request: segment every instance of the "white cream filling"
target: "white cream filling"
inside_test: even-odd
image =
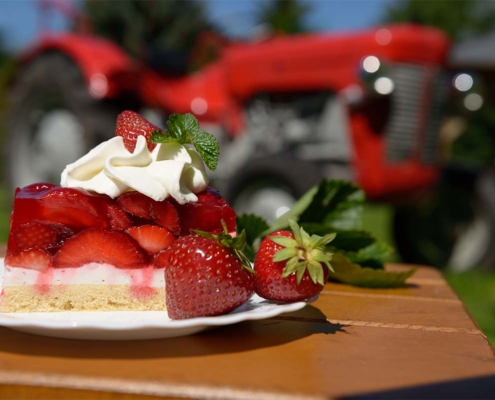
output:
[[[35,270],[23,268],[5,266],[5,274],[3,280],[3,287],[27,285],[75,285],[80,284],[103,285],[123,285],[144,286],[156,288],[165,288],[164,269],[154,269],[151,267],[136,269],[120,269],[108,264],[90,263],[80,267],[74,268],[53,268],[43,273]]]

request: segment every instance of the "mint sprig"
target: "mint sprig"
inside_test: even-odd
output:
[[[192,144],[203,160],[205,164],[210,170],[214,171],[217,167],[219,155],[219,146],[215,137],[209,133],[200,129],[197,119],[191,114],[171,114],[166,124],[168,129],[161,131],[157,131],[153,132],[149,140],[153,143],[168,143],[175,142],[181,144]]]

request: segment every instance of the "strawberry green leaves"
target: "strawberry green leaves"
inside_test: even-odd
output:
[[[197,119],[191,114],[171,114],[167,122],[167,129],[163,131],[157,131],[152,134],[150,138],[150,142],[155,143],[165,143],[176,142],[180,144],[192,144],[201,157],[208,168],[213,171],[217,168],[219,153],[219,146],[215,137],[207,132],[200,129]]]
[[[307,270],[314,284],[324,285],[323,263],[331,272],[333,270],[330,264],[332,257],[332,253],[328,251],[326,247],[331,241],[335,239],[335,234],[329,234],[322,237],[315,235],[310,236],[304,229],[300,227],[292,220],[288,221],[295,239],[282,236],[270,236],[271,240],[283,248],[273,255],[273,262],[287,261],[282,277],[287,277],[295,272],[297,277],[297,284],[300,284],[302,277]]]

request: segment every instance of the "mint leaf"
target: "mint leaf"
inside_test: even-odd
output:
[[[213,171],[216,169],[218,162],[219,154],[219,146],[217,141],[215,137],[207,132],[202,130],[198,130],[192,137],[192,143],[199,154],[202,158],[208,168]]]
[[[196,118],[191,114],[171,114],[167,122],[168,130],[161,132],[157,131],[153,132],[149,140],[153,143],[163,143],[176,142],[183,145],[188,144],[192,145],[203,160],[205,164],[210,170],[214,171],[217,167],[219,155],[219,146],[215,137],[207,132],[199,129],[199,124]]]
[[[244,249],[245,254],[251,262],[254,260],[255,252],[255,245],[256,239],[260,237],[262,232],[264,232],[268,227],[267,222],[262,218],[253,214],[244,214],[240,216],[237,216],[237,231],[246,231],[246,245]]]
[[[178,141],[169,135],[168,131],[154,131],[151,135],[149,139],[150,143],[166,143],[176,141]]]
[[[372,288],[390,288],[402,286],[409,277],[413,275],[417,268],[412,268],[406,271],[389,271],[378,269],[367,268],[351,262],[347,257],[339,253],[334,253],[331,263],[335,273],[330,274],[330,279],[351,285]]]
[[[199,124],[197,120],[193,115],[188,113],[189,114],[174,114],[170,115],[167,122],[167,126],[170,136],[177,139],[182,139],[180,143],[191,143],[191,138],[199,129]]]

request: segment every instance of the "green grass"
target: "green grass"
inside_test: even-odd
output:
[[[5,184],[0,183],[0,242],[6,243],[8,238],[9,230],[10,213],[12,204],[11,203],[13,196],[12,194],[8,193],[8,191]]]
[[[459,296],[472,316],[479,326],[487,336],[491,344],[495,347],[495,272],[468,271],[470,272],[458,273],[444,272],[445,277],[451,286]]]

